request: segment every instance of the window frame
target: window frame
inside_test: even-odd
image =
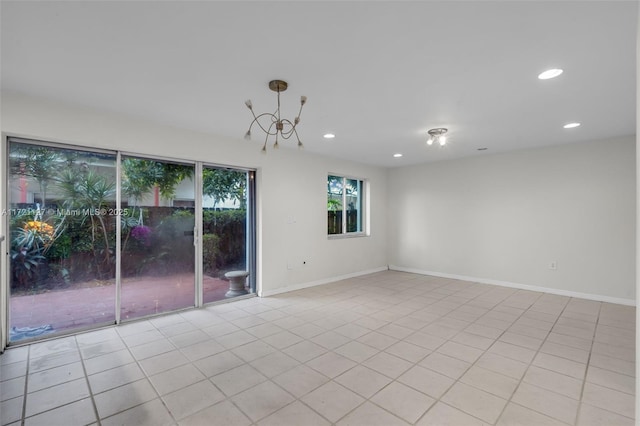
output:
[[[326,230],[328,239],[338,239],[351,238],[366,237],[370,235],[369,230],[369,183],[368,179],[356,176],[339,173],[328,172],[327,175],[327,186],[330,177],[337,177],[342,179],[343,185],[345,189],[347,180],[355,180],[359,182],[360,186],[360,190],[358,195],[360,203],[360,230],[349,232],[346,230],[347,226],[347,215],[346,202],[347,194],[346,190],[342,190],[342,229],[340,233],[333,234],[329,234],[328,226],[328,222],[326,222],[327,229]],[[330,211],[327,207],[327,212]],[[327,191],[327,198],[329,194]]]

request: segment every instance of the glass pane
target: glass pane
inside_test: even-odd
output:
[[[328,221],[328,234],[342,234],[343,201],[343,185],[344,179],[341,177],[329,175],[327,181],[327,199]]]
[[[121,303],[121,319],[125,320],[195,306],[195,253],[194,240],[195,212],[193,166],[131,157],[122,157],[122,206],[124,210],[122,220],[121,265],[122,282]]]
[[[9,149],[10,263],[10,342],[102,324],[115,322],[115,233],[116,155],[57,148],[10,141]]]
[[[203,302],[208,303],[245,294],[251,291],[249,281],[243,272],[249,273],[249,268],[247,260],[247,223],[248,213],[247,172],[243,171],[203,167],[203,271]],[[238,276],[232,280],[224,275],[237,270]]]
[[[346,179],[345,192],[346,190],[346,210],[347,232],[362,232],[362,222],[361,218],[362,212],[361,181],[353,179]]]

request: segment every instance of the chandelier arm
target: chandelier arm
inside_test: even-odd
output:
[[[297,135],[297,131],[294,127],[292,130],[296,137],[298,147],[300,148],[304,146],[303,145],[299,138],[298,133]]]
[[[282,131],[280,132],[283,138],[284,139],[288,139],[291,137],[296,126],[289,120],[288,119],[284,119],[283,121],[282,119],[282,123],[291,126],[291,128],[287,131]]]
[[[275,123],[273,120],[275,116],[273,114],[269,113],[263,113],[259,115],[258,115],[252,122],[249,128],[249,130],[250,130],[253,124],[257,124],[262,130],[264,132],[268,134],[269,135],[275,135],[275,133],[270,133],[270,129],[272,128]],[[264,116],[271,116],[272,120],[272,122],[270,126],[269,127],[269,132],[259,121],[259,119]]]

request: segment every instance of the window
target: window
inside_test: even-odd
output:
[[[365,181],[360,179],[333,175],[329,175],[327,181],[327,200],[328,222],[328,235],[355,235],[364,233],[364,197]]]

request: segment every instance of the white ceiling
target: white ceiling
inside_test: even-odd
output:
[[[276,99],[266,84],[276,78],[289,81],[289,90],[282,94],[283,114],[293,120],[301,94],[308,97],[299,129],[306,150],[377,165],[396,166],[533,147],[635,134],[635,51],[638,14],[636,1],[466,2],[333,1],[329,2],[241,2],[53,1],[1,1],[1,89],[22,92],[147,118],[175,126],[236,138],[239,144],[253,143],[259,151],[262,139],[256,131],[252,143],[242,139],[251,117],[243,102],[250,97],[257,112],[274,111]],[[449,143],[443,148],[425,145],[427,129],[435,127],[449,127]],[[564,68],[564,74],[553,80],[537,80],[539,72],[552,67]],[[583,126],[565,131],[563,123],[580,121]],[[338,136],[328,141],[321,136],[330,131]],[[400,160],[392,157],[396,151],[405,154]]]

